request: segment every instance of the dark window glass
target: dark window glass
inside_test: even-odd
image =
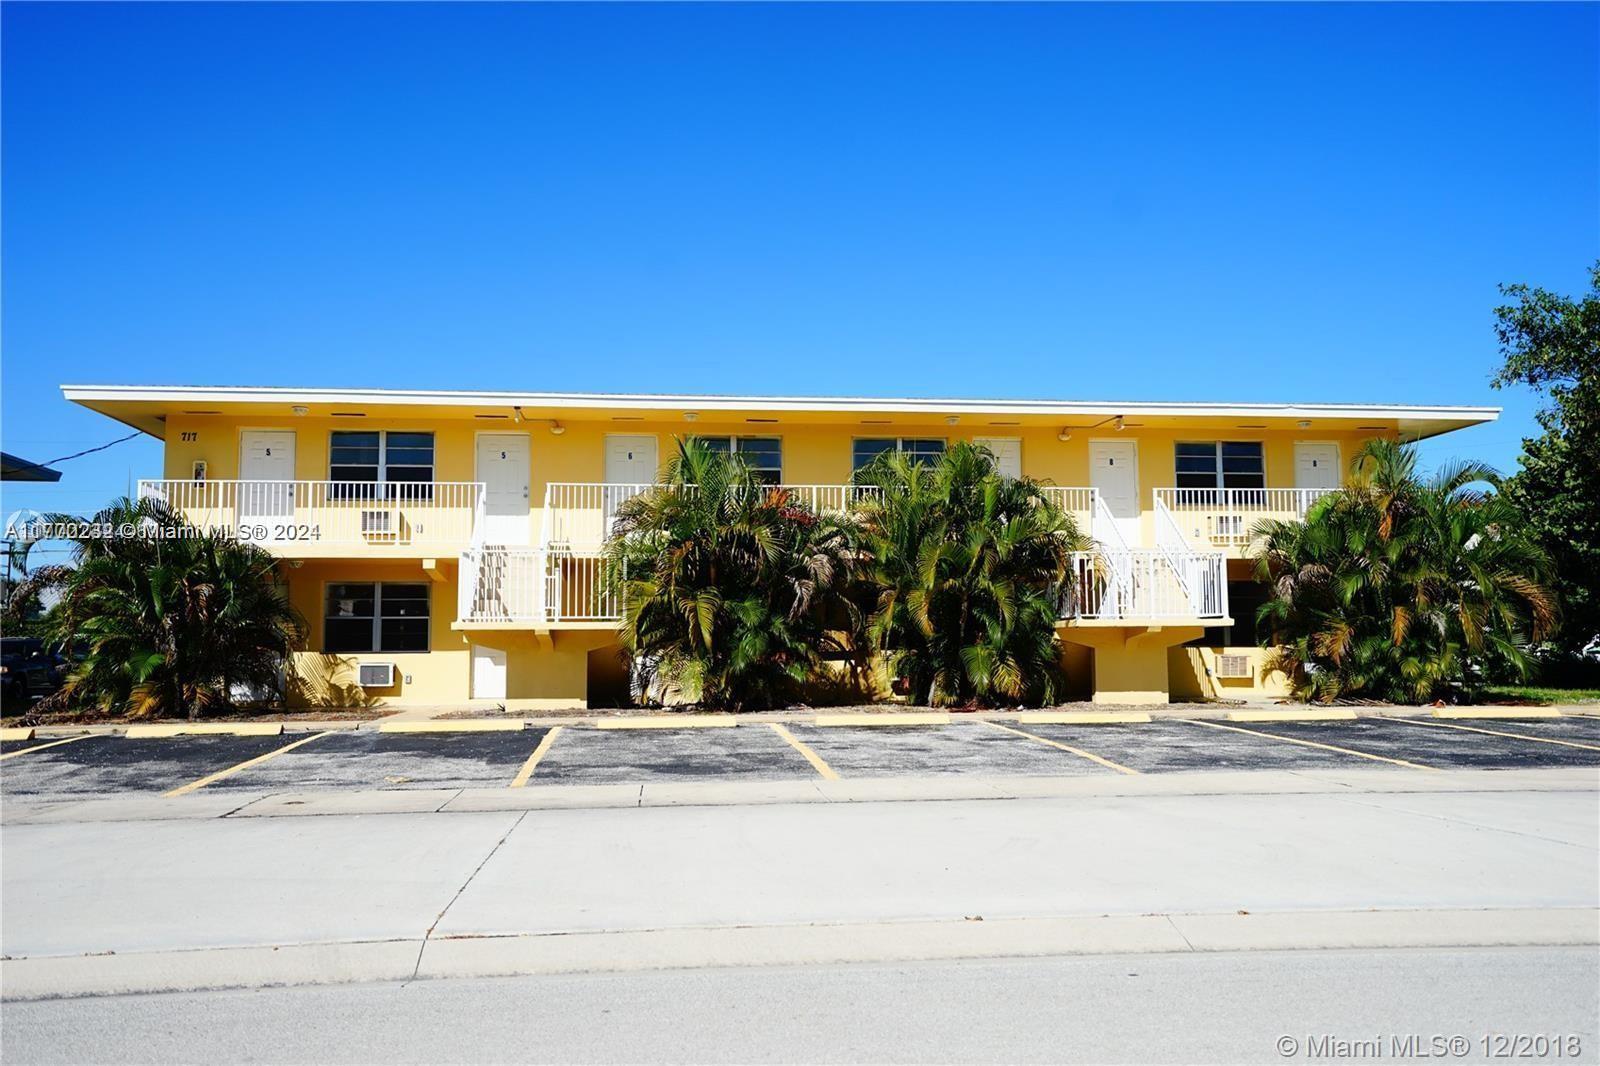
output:
[[[427,651],[429,647],[429,588],[427,584],[394,583],[390,584],[357,583],[328,585],[324,630],[324,650],[331,653],[350,652],[396,652]]]
[[[1177,487],[1189,489],[1225,488],[1236,489],[1260,489],[1265,487],[1263,449],[1261,442],[1181,442],[1176,445],[1175,483]]]
[[[359,652],[372,650],[376,586],[371,583],[357,584],[334,584],[328,586],[324,630],[324,650],[328,652]]]
[[[881,454],[894,451],[898,441],[894,438],[856,438],[853,443],[853,470],[858,471],[869,464]]]
[[[901,442],[901,451],[909,457],[913,462],[923,465],[929,464],[936,460],[945,450],[945,441],[941,439],[906,439]]]
[[[330,434],[330,480],[350,482],[375,482],[379,480],[381,445],[379,432],[351,432],[337,431]]]
[[[782,479],[781,439],[777,438],[750,438],[738,438],[736,450],[762,481],[768,484],[778,484]]]
[[[382,652],[415,652],[428,650],[428,618],[408,619],[394,619],[386,618],[381,621]]]
[[[434,477],[434,435],[430,432],[337,431],[330,434],[330,480],[337,482],[377,482],[400,483],[432,482]],[[344,492],[345,497],[359,494]]]
[[[729,454],[732,450],[732,438],[726,436],[716,437],[702,437],[696,439],[708,450],[717,454]]]
[[[1263,448],[1261,442],[1221,442],[1221,455],[1223,487],[1230,488],[1256,489],[1265,488]]]

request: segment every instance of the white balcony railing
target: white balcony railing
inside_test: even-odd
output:
[[[464,622],[542,624],[557,622],[615,621],[621,617],[621,592],[604,579],[604,560],[598,553],[530,548],[474,547],[462,553],[458,591],[458,619]]]
[[[598,550],[610,534],[618,511],[623,503],[657,486],[643,483],[593,483],[551,482],[546,487],[541,543],[554,548],[588,551]],[[773,485],[773,489],[789,492],[796,500],[824,513],[841,513],[853,502],[874,493],[876,489],[842,484],[787,484]]]
[[[1157,510],[1166,509],[1190,546],[1242,546],[1248,543],[1252,527],[1262,519],[1302,520],[1313,502],[1337,490],[1326,488],[1264,488],[1258,489],[1192,488],[1159,488],[1154,491]]]
[[[1225,557],[1221,552],[1169,552],[1158,548],[1074,553],[1069,580],[1071,594],[1064,606],[1064,616],[1086,620],[1207,620],[1227,617],[1228,608]]]
[[[138,485],[139,497],[160,500],[191,524],[210,531],[226,532],[270,547],[304,549],[382,545],[434,548],[454,551],[471,544],[483,508],[484,486],[481,482],[388,482],[212,480],[143,480]]]

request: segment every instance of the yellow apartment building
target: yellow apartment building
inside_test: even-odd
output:
[[[1078,697],[1112,704],[1278,694],[1286,680],[1264,672],[1252,621],[1262,596],[1245,555],[1248,530],[1262,517],[1295,517],[1340,482],[1351,456],[1367,438],[1418,440],[1497,418],[1497,408],[1326,404],[1188,403],[816,398],[71,385],[65,398],[165,441],[164,470],[138,487],[204,526],[231,530],[279,556],[290,598],[309,623],[307,645],[293,664],[291,700],[309,705],[500,705],[519,710],[615,704],[628,698],[628,677],[614,629],[620,606],[600,580],[600,549],[618,504],[652,484],[680,438],[693,435],[741,454],[768,478],[823,509],[849,506],[852,472],[887,448],[931,456],[959,439],[987,445],[1005,472],[1043,480],[1095,545],[1074,559],[1074,605],[1060,621],[1064,666]]]

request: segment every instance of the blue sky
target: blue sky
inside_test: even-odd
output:
[[[1427,457],[1473,456],[1510,468],[1534,406],[1523,392],[1493,392],[1495,283],[1520,279],[1577,292],[1600,249],[1600,8],[1594,5],[1210,6],[5,5],[3,11],[4,448],[40,460],[114,439],[122,427],[61,401],[60,382],[240,384],[1505,404],[1504,421],[1431,444]],[[159,470],[159,446],[142,440],[66,464],[59,486],[7,489],[4,507],[87,509]]]

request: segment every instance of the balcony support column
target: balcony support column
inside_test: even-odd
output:
[[[1093,649],[1093,703],[1125,705],[1162,704],[1170,701],[1168,649],[1201,636],[1204,630],[1199,626],[1067,626],[1061,630],[1061,640]]]

